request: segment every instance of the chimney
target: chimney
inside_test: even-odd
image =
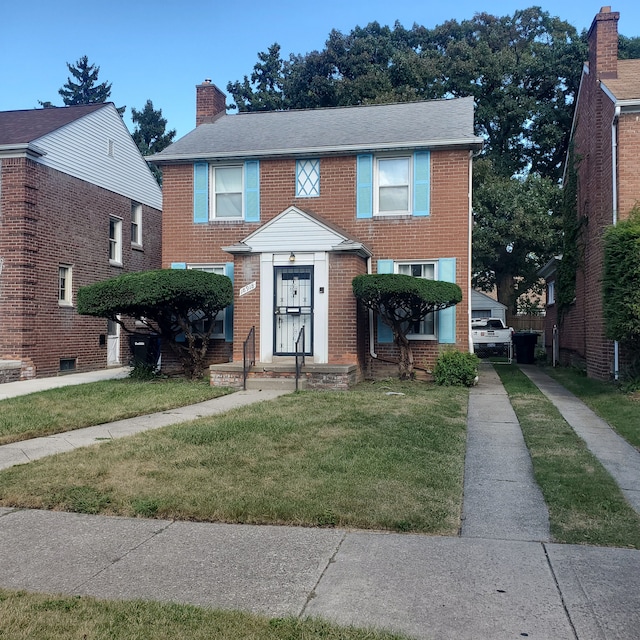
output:
[[[619,12],[611,12],[611,6],[604,6],[595,17],[588,33],[589,63],[590,73],[594,73],[594,79],[617,78],[618,44],[618,28]]]
[[[206,123],[211,123],[218,117],[226,112],[226,95],[209,79],[205,79],[203,83],[196,86],[196,127]]]

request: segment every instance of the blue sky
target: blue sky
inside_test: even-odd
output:
[[[374,20],[384,25],[393,25],[396,20],[409,29],[415,22],[431,28],[449,19],[463,20],[483,11],[497,15],[511,15],[515,10],[537,5],[571,23],[579,30],[587,28],[604,2],[529,0],[458,0],[452,4],[423,0],[324,0],[308,2],[301,0],[257,1],[209,0],[138,0],[99,2],[72,0],[38,0],[11,2],[4,0],[0,15],[0,111],[36,108],[40,99],[62,105],[58,90],[68,80],[67,62],[73,63],[84,54],[100,68],[99,80],[113,83],[111,98],[118,106],[127,105],[125,121],[131,129],[130,106],[141,110],[148,98],[182,137],[195,126],[195,85],[210,77],[223,91],[229,81],[240,80],[251,73],[259,53],[278,41],[283,58],[322,48],[331,29],[348,32],[357,25],[363,26]],[[620,13],[619,32],[627,36],[640,36],[640,2],[636,0],[618,0],[610,6]]]

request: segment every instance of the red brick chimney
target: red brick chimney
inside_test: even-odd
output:
[[[617,78],[618,44],[618,28],[617,24],[620,16],[619,12],[611,12],[611,6],[606,6],[601,8],[600,12],[595,16],[588,34],[589,58],[589,65],[590,73],[594,73],[596,79],[611,78]]]
[[[206,123],[211,123],[220,115],[226,113],[226,95],[209,79],[205,79],[203,83],[196,86],[196,127]]]

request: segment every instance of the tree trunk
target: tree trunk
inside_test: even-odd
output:
[[[406,380],[413,379],[414,375],[413,365],[414,363],[413,355],[410,342],[402,332],[394,332],[394,338],[399,350],[399,376],[400,380]]]

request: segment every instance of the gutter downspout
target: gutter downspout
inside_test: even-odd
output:
[[[474,353],[471,328],[472,312],[471,281],[472,259],[472,244],[473,222],[472,185],[472,170],[473,152],[469,151],[469,173],[468,196],[469,205],[468,252],[467,297],[468,303],[468,345],[469,353]]]
[[[612,166],[612,224],[615,226],[618,220],[618,213],[617,208],[618,204],[617,193],[617,136],[618,132],[617,127],[621,110],[620,106],[616,105],[611,128]],[[614,342],[614,380],[619,381],[619,343],[616,339]]]
[[[375,351],[374,330],[374,312],[370,308],[369,313],[369,334],[370,340],[369,351],[371,358],[377,359],[378,357]],[[372,274],[372,259],[370,255],[367,259],[367,274]]]

